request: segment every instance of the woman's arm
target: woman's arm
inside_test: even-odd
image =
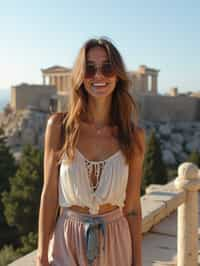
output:
[[[58,167],[56,163],[58,158],[57,157],[57,152],[60,147],[61,139],[61,117],[60,113],[56,113],[51,115],[47,122],[45,133],[44,156],[44,180],[43,187],[41,195],[39,215],[38,238],[38,256],[37,254],[38,264],[36,265],[48,265],[48,249],[49,241],[52,235],[54,228],[56,219],[56,215],[58,204]]]
[[[134,143],[134,153],[131,164],[130,163],[128,182],[126,194],[126,198],[125,205],[123,210],[129,224],[132,241],[132,259],[133,257],[132,266],[142,266],[142,216],[140,198],[141,181],[142,175],[142,169],[145,151],[145,131],[141,128],[137,128],[134,137],[135,144],[136,142],[136,137],[142,148],[141,152]]]

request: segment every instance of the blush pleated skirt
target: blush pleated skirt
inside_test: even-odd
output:
[[[61,216],[58,218],[52,239],[50,240],[48,253],[49,257],[49,262],[51,266],[86,266],[90,265],[95,266],[132,266],[132,250],[131,237],[128,222],[124,216],[122,210],[118,208],[110,212],[104,214],[94,215],[82,213],[65,208],[64,208]],[[86,250],[85,227],[85,221],[88,217],[89,219],[93,218],[103,220],[105,225],[105,233],[104,235],[100,229],[98,233],[99,245],[98,254],[91,264],[88,263],[88,258]]]

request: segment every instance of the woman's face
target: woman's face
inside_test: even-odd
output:
[[[97,46],[97,47],[92,48],[88,51],[87,55],[86,62],[87,65],[97,67],[97,71],[96,72],[93,76],[89,77],[86,75],[83,80],[84,86],[89,95],[95,97],[95,98],[104,97],[111,95],[115,88],[116,87],[117,77],[115,73],[109,76],[104,75],[102,72],[101,66],[106,63],[110,63],[105,49]]]

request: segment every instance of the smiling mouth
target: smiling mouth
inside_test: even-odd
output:
[[[97,83],[92,83],[92,86],[97,87],[104,87],[108,85],[108,83],[102,82],[97,82],[99,83],[95,82]]]

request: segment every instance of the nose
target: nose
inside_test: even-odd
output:
[[[95,77],[100,77],[98,76],[102,77],[103,75],[101,69],[101,67],[97,67],[96,72],[94,76]]]

